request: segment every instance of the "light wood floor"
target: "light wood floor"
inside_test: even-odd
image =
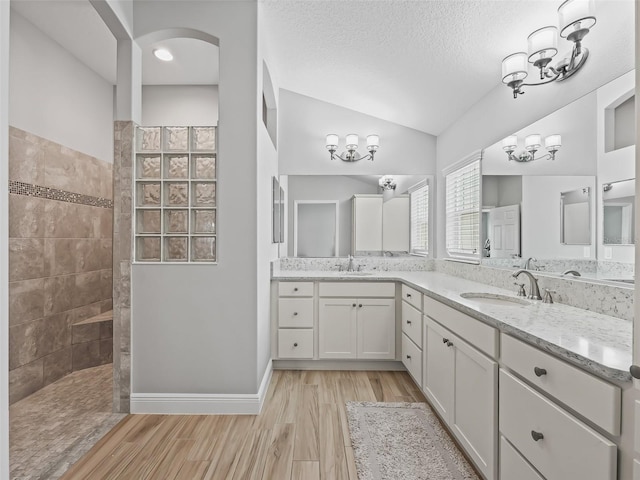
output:
[[[345,401],[424,402],[424,397],[406,372],[302,371],[274,371],[262,412],[259,416],[190,416],[130,415],[123,420],[63,476],[63,480],[78,479],[182,479],[186,480],[209,479],[314,480],[357,480],[354,459],[346,420]]]

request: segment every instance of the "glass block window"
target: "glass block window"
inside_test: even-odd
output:
[[[217,157],[216,144],[217,128],[213,126],[158,126],[154,127],[137,127],[135,146],[135,174],[134,203],[135,261],[147,263],[171,262],[176,263],[215,263],[217,259],[217,235],[216,220],[217,216],[216,185]]]

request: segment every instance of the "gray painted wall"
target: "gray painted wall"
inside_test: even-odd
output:
[[[142,89],[142,112],[141,123],[146,126],[161,125],[218,125],[218,85],[144,85]]]
[[[280,90],[280,117],[279,128],[280,152],[279,158],[280,174],[299,175],[340,175],[433,174],[435,169],[436,137],[419,131],[286,90]],[[360,136],[360,153],[366,153],[366,135],[377,133],[380,137],[380,147],[374,161],[362,161],[350,163],[337,160],[332,162],[325,147],[325,136],[331,132],[340,135],[340,147],[344,150],[345,134],[356,133]]]
[[[135,30],[136,37],[155,31],[173,28],[177,25],[202,31],[220,39],[220,84],[219,115],[224,121],[219,126],[218,189],[218,265],[134,265],[132,273],[132,393],[256,393],[258,381],[257,335],[258,283],[269,284],[262,264],[264,227],[259,219],[258,204],[267,187],[255,188],[263,183],[258,177],[257,154],[258,89],[257,20],[257,4],[252,2],[214,2],[168,1],[164,2],[134,2]]]
[[[10,73],[11,93],[9,100],[9,123],[16,127],[107,162],[113,163],[113,86],[78,60],[27,20],[12,10],[10,23],[11,41],[10,57],[11,67]]]

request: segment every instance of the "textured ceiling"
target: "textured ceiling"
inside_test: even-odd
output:
[[[277,80],[280,87],[436,135],[440,133],[488,92],[500,84],[501,61],[504,56],[517,51],[527,51],[527,35],[538,28],[556,23],[559,0],[366,0],[259,0],[270,42],[272,71],[278,72]],[[609,25],[600,17],[595,29],[607,29],[613,38],[619,26]],[[613,0],[596,0],[597,12],[605,3],[609,10],[622,2]],[[569,43],[562,39],[560,54],[569,48]],[[584,42],[589,45],[591,33]]]

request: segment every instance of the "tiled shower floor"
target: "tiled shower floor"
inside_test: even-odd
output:
[[[85,453],[125,415],[112,413],[112,365],[108,364],[75,372],[25,398],[10,406],[10,467],[12,480],[34,480],[57,479],[76,461]]]

